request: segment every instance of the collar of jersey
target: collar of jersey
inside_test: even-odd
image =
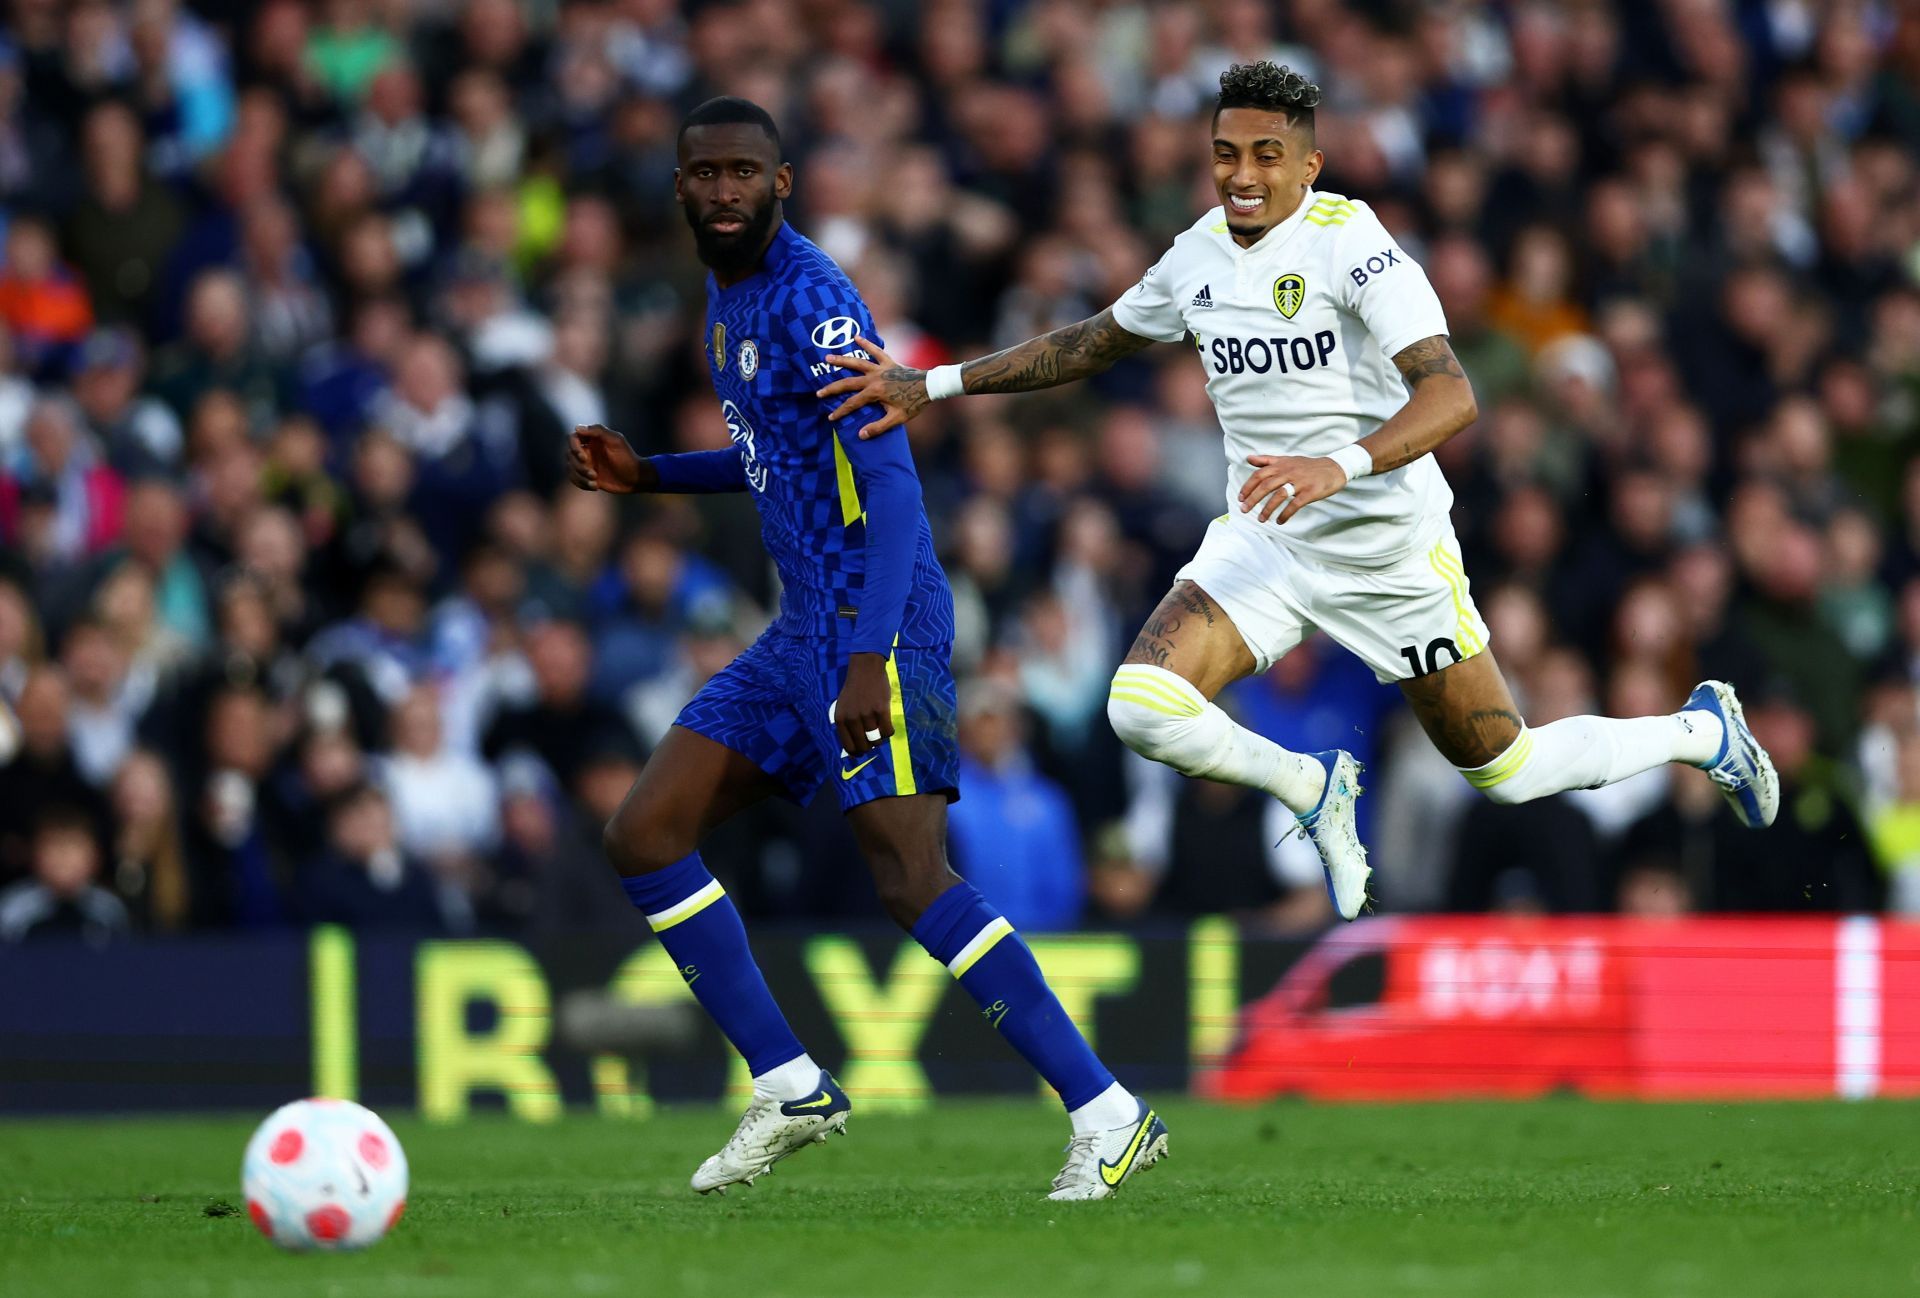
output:
[[[710,295],[729,296],[742,291],[751,291],[760,275],[774,275],[791,255],[795,243],[800,237],[788,221],[782,219],[771,240],[757,271],[729,287],[721,288],[710,272],[708,276]]]
[[[1230,255],[1236,259],[1255,259],[1285,244],[1304,221],[1305,216],[1316,200],[1316,191],[1309,186],[1303,193],[1300,203],[1295,212],[1270,231],[1251,247],[1243,247],[1236,242],[1231,234],[1223,229],[1217,232],[1217,236],[1225,246]],[[1223,205],[1221,225],[1225,222],[1226,210]]]

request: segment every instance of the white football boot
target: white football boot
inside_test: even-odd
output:
[[[1301,829],[1313,843],[1321,857],[1329,898],[1342,920],[1356,919],[1368,900],[1367,887],[1372,870],[1367,861],[1367,851],[1358,838],[1354,807],[1363,790],[1358,781],[1362,767],[1350,754],[1340,749],[1307,754],[1326,768],[1327,778],[1319,803],[1310,811],[1296,816]]]
[[[1094,1200],[1112,1196],[1128,1177],[1149,1167],[1168,1154],[1168,1128],[1153,1109],[1140,1100],[1137,1120],[1124,1126],[1075,1136],[1066,1148],[1068,1160],[1053,1182],[1050,1200]]]
[[[1741,823],[1750,828],[1770,827],[1777,814],[1779,798],[1778,776],[1771,760],[1745,723],[1743,709],[1731,685],[1710,679],[1697,685],[1682,709],[1707,711],[1717,716],[1723,724],[1723,741],[1718,755],[1703,767],[1722,791]]]
[[[757,1097],[751,1101],[735,1132],[720,1152],[704,1161],[691,1178],[691,1188],[702,1195],[715,1191],[724,1194],[728,1184],[750,1184],[775,1163],[812,1143],[825,1143],[829,1134],[844,1134],[851,1107],[849,1099],[829,1074],[822,1069],[816,1092],[799,1100],[785,1102]]]

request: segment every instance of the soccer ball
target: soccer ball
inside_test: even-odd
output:
[[[243,1160],[243,1191],[249,1216],[260,1231],[280,1247],[293,1251],[360,1249],[377,1242],[395,1225],[405,1208],[409,1177],[406,1157],[395,1135],[380,1117],[356,1103],[330,1099],[308,1099],[287,1104],[270,1115],[251,1136]]]

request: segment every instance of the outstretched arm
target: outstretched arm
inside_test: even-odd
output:
[[[1122,358],[1156,341],[1121,328],[1110,310],[957,367],[958,391],[940,392],[939,396],[1033,391],[1069,383],[1103,372]],[[828,362],[856,372],[819,390],[820,397],[846,396],[829,417],[837,421],[865,406],[876,403],[885,407],[885,414],[859,430],[863,441],[907,422],[938,397],[929,393],[927,372],[898,364],[863,338],[857,344],[874,358],[831,356]]]
[[[705,494],[744,491],[747,487],[744,466],[737,450],[733,447],[648,457],[639,456],[619,433],[598,424],[577,426],[568,441],[567,458],[570,481],[579,489],[620,494],[649,492],[672,494]]]
[[[1477,404],[1470,384],[1444,335],[1433,335],[1411,344],[1393,356],[1394,362],[1413,391],[1409,402],[1367,437],[1342,450],[1338,457],[1249,456],[1256,470],[1243,487],[1239,497],[1243,513],[1261,507],[1260,518],[1264,522],[1278,510],[1277,522],[1284,523],[1303,506],[1337,493],[1354,477],[1398,469],[1437,449],[1477,419]]]

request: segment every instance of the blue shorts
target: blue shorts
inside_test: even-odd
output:
[[[844,684],[848,655],[843,645],[768,631],[707,682],[676,718],[676,723],[742,754],[781,783],[788,797],[804,806],[829,779],[836,783],[843,810],[883,797],[939,792],[958,799],[957,701],[949,647],[896,649],[887,663],[895,735],[859,760],[844,759],[828,713]]]

